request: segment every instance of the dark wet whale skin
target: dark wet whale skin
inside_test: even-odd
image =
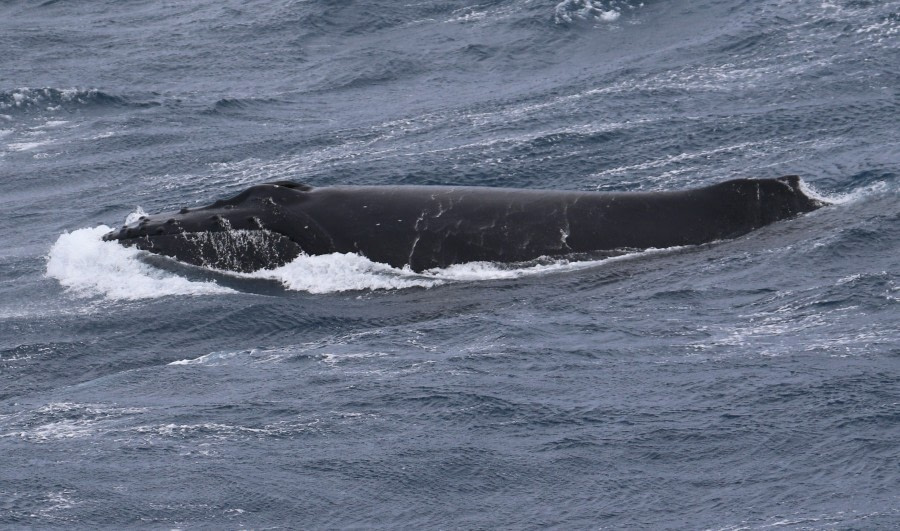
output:
[[[797,175],[770,179],[737,179],[698,189],[678,191],[612,193],[469,187],[417,186],[357,186],[316,188],[285,181],[254,186],[234,197],[200,208],[148,216],[103,237],[196,265],[246,272],[281,266],[301,254],[358,253],[374,261],[418,271],[472,261],[519,262],[540,257],[691,245],[737,237],[760,227],[816,209],[826,204],[803,193]]]

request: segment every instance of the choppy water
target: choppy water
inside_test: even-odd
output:
[[[900,1],[765,1],[495,0],[400,3],[383,1],[17,2],[0,5],[0,475],[0,526],[208,528],[499,528],[889,529],[900,525],[900,128]],[[260,182],[286,178],[313,184],[452,184],[588,190],[664,190],[708,184],[739,176],[770,177],[794,172],[836,205],[728,242],[589,263],[543,263],[514,269],[476,263],[416,276],[349,255],[302,258],[277,271],[243,278],[187,267],[99,241],[100,234],[140,207],[149,213],[213,201]]]

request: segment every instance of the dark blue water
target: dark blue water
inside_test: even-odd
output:
[[[0,527],[81,528],[491,528],[890,529],[900,525],[900,1],[574,0],[383,1],[39,2],[19,0],[0,8]],[[584,190],[663,190],[794,173],[836,205],[728,242],[589,263],[471,264],[415,276],[350,255],[300,259],[280,270],[247,278],[189,267],[99,241],[104,231],[140,208],[152,212],[212,202],[259,182],[287,179],[313,184],[448,184]]]

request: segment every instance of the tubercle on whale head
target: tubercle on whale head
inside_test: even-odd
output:
[[[226,270],[245,272],[278,267],[296,258],[303,251],[300,244],[278,230],[278,226],[284,217],[282,205],[299,201],[302,193],[312,189],[308,186],[288,181],[280,181],[254,186],[228,199],[219,200],[207,206],[196,208],[183,208],[179,211],[143,216],[133,223],[125,225],[104,235],[103,239],[174,258],[185,263]]]
[[[312,190],[310,186],[289,181],[279,181],[253,186],[228,199],[220,199],[207,206],[192,208],[184,207],[175,212],[141,216],[135,223],[127,224],[103,236],[106,241],[195,232],[218,232],[232,230],[260,230],[269,228],[260,218],[260,212],[277,214],[282,204],[295,202],[302,193]],[[271,218],[277,216],[265,216]]]

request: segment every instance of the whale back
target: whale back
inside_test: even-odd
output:
[[[471,261],[516,262],[581,253],[615,254],[641,249],[692,245],[733,238],[775,222],[814,210],[826,204],[805,194],[798,176],[787,176],[775,179],[737,179],[701,188],[679,191],[610,193],[473,187],[412,186],[313,187],[287,181],[259,185],[205,207],[149,216],[103,237],[196,265],[243,272],[282,266],[301,254],[356,253],[378,262],[417,271]]]

